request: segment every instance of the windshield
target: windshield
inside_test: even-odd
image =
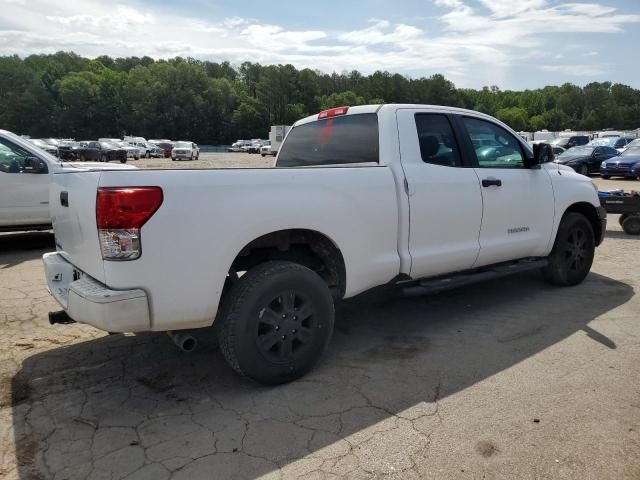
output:
[[[34,139],[30,141],[35,145],[41,148],[46,148],[51,146],[49,145],[43,141],[38,139]]]
[[[187,142],[177,142],[174,148],[191,148],[191,143]]]
[[[103,148],[112,149],[116,149],[119,148],[115,145],[109,142],[100,142],[100,146]]]
[[[626,149],[619,155],[623,157],[632,156],[640,156],[640,145],[636,146],[633,146]]]

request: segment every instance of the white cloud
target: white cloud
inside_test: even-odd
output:
[[[387,44],[401,44],[424,36],[424,32],[418,28],[408,25],[403,24],[391,25],[389,21],[373,19],[374,24],[370,27],[360,30],[347,32],[339,35],[338,39],[348,43],[368,45]]]
[[[296,49],[299,45],[305,45],[310,41],[322,39],[326,37],[326,33],[319,31],[286,31],[281,27],[274,25],[263,25],[254,24],[246,26],[240,33],[240,36],[245,39],[252,45],[261,48],[270,49],[275,51]]]
[[[124,5],[116,5],[114,10],[104,15],[95,16],[88,14],[81,14],[68,16],[60,15],[44,16],[47,21],[67,27],[79,28],[81,29],[88,28],[109,31],[117,31],[119,32],[141,27],[145,25],[153,25],[155,22],[154,17],[148,13],[144,13]]]
[[[328,20],[326,28],[290,28],[248,17],[221,17],[214,20],[180,11],[170,11],[149,2],[144,8],[133,2],[111,4],[105,0],[28,0],[0,0],[4,19],[10,19],[8,30],[0,30],[0,54],[50,53],[60,50],[71,50],[90,57],[106,54],[114,56],[147,55],[159,58],[187,56],[239,63],[246,60],[264,63],[291,63],[300,68],[312,68],[330,72],[357,69],[366,73],[378,70],[396,71],[414,76],[442,73],[460,84],[505,84],[518,68],[542,61],[541,71],[574,77],[600,75],[607,68],[601,60],[598,67],[565,64],[576,55],[569,51],[569,41],[560,45],[550,45],[549,34],[596,33],[615,34],[640,21],[640,14],[622,12],[612,7],[595,3],[558,3],[562,0],[464,0],[432,0],[436,16],[420,21],[417,16],[400,22],[374,18],[349,30],[336,30]],[[577,53],[584,62],[593,52]]]
[[[562,64],[560,65],[544,65],[540,68],[545,71],[570,75],[575,75],[583,77],[597,76],[606,73],[606,69],[598,65],[585,65]]]

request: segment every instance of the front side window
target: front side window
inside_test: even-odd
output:
[[[420,149],[422,159],[424,163],[454,167],[461,166],[460,156],[452,128],[447,117],[442,114],[416,114],[415,118]]]
[[[282,147],[277,160],[277,167],[292,167],[365,163],[377,163],[379,159],[378,121],[377,114],[354,114],[315,121],[300,125],[292,129]]]
[[[29,152],[14,144],[4,139],[0,138],[0,171],[6,173],[23,173],[28,164],[28,160],[30,156]]]
[[[491,122],[469,117],[463,117],[463,121],[474,148],[478,163],[479,168],[524,168],[524,158],[520,144],[513,135],[509,133],[503,128]]]

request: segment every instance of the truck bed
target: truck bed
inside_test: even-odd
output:
[[[346,296],[353,295],[390,280],[399,274],[398,232],[399,214],[394,177],[390,169],[384,166],[363,167],[285,168],[252,169],[96,171],[55,175],[50,201],[58,252],[79,270],[113,290],[142,289],[148,294],[152,330],[181,328],[192,328],[210,325],[214,319],[227,272],[236,257],[248,243],[266,234],[281,230],[298,229],[320,232],[331,240],[341,251],[346,265]],[[141,230],[141,257],[133,261],[103,261],[96,226],[96,193],[99,187],[138,187],[159,185],[163,192],[163,204]],[[68,206],[61,205],[61,195],[68,199]]]

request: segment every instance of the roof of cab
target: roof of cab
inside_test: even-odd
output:
[[[446,111],[451,113],[464,114],[488,118],[496,122],[495,118],[477,111],[453,107],[436,105],[420,104],[378,104],[374,105],[349,106],[346,115],[364,114],[371,113],[377,113],[383,110],[416,109],[432,110],[441,112]],[[319,113],[307,117],[299,120],[293,124],[294,127],[318,120]]]

